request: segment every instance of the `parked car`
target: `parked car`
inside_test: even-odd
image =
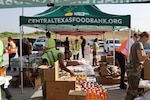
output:
[[[99,47],[103,47],[104,45],[104,41],[103,40],[99,38],[98,41],[98,43]],[[96,38],[91,38],[93,39],[89,39],[88,44],[91,48],[93,44],[93,43],[95,39]]]
[[[116,49],[121,46],[121,42],[120,39],[114,39],[116,40],[111,39],[107,39],[105,43],[104,44],[104,51],[107,52],[111,51],[115,49]],[[114,46],[113,42],[114,40],[115,44]]]
[[[143,45],[144,47],[144,49],[145,53],[149,53],[150,51],[150,42],[147,43]]]
[[[33,44],[33,50],[39,50],[39,49],[44,47],[45,45],[46,39],[48,38],[40,38],[36,39],[36,40]]]
[[[45,43],[47,39],[46,37],[40,37],[37,39],[36,40],[33,44],[33,50],[39,50],[39,49],[44,47],[45,45]],[[56,47],[63,46],[64,46],[64,44],[61,40],[57,39],[54,39],[56,43]]]

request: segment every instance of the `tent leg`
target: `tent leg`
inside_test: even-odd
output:
[[[22,44],[23,30],[23,26],[20,26],[20,67],[21,81],[21,92],[23,95],[23,68],[22,55]],[[24,14],[24,8],[22,6],[22,17]]]
[[[131,35],[131,28],[129,28],[128,31],[128,40],[130,39]],[[131,48],[130,44],[131,45],[128,41],[128,55],[130,54],[130,46]],[[128,56],[127,61],[128,63],[129,61],[129,56]]]
[[[20,47],[20,71],[21,77],[20,75],[21,79],[21,92],[23,95],[23,70],[22,66],[23,68],[22,59],[22,31],[23,27],[20,27],[20,45],[19,43]]]
[[[113,52],[113,65],[115,65],[115,50],[116,52],[115,47],[115,37],[116,39],[115,30],[113,26],[113,49],[114,47]]]

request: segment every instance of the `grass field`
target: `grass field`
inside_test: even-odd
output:
[[[113,38],[113,33],[111,32],[106,32],[108,33],[97,35],[85,35],[84,37],[88,43],[88,40],[91,38],[103,38],[101,39],[105,38],[108,39],[109,38]],[[56,38],[61,40],[64,41],[67,36],[69,37],[69,41],[72,41],[70,40],[74,41],[75,39],[79,39],[80,43],[81,42],[80,38],[80,34],[79,36],[65,35],[58,35],[54,34],[53,33],[52,38]],[[115,32],[115,37],[121,40],[121,42],[122,42],[128,38],[128,31],[122,31],[118,32]],[[34,38],[38,38],[40,36],[45,36],[45,34],[41,35],[28,35],[24,37]],[[3,38],[0,38],[3,42],[5,46],[6,44],[7,46],[8,40],[7,42],[7,37]],[[19,34],[18,37],[11,37],[14,38],[20,38]]]

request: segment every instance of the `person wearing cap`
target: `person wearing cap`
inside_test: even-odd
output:
[[[55,40],[51,38],[51,34],[48,30],[48,32],[46,32],[46,35],[47,39],[45,43],[45,47],[43,49],[43,55],[46,51],[47,52],[52,49],[56,49],[56,45]]]
[[[131,38],[124,41],[120,47],[118,49],[115,54],[116,54],[116,58],[119,64],[121,71],[120,86],[121,89],[126,89],[126,85],[127,86],[124,81],[125,71],[125,66],[126,60],[128,57],[129,49],[134,42],[137,41],[138,37],[139,36],[135,33],[132,37],[131,35]]]
[[[149,33],[147,32],[143,32],[139,35],[140,39],[134,43],[131,47],[130,53],[129,56],[129,61],[126,65],[125,67],[126,69],[128,84],[127,94],[126,95],[125,100],[134,100],[134,98],[138,97],[138,88],[141,76],[141,71],[144,66],[142,64],[147,60],[149,60],[150,54],[150,53],[148,53],[146,54],[144,50],[143,44],[147,43],[149,40]]]
[[[74,60],[78,60],[79,59],[79,55],[80,45],[78,42],[78,40],[77,38],[73,44],[72,42],[72,50],[73,58]]]

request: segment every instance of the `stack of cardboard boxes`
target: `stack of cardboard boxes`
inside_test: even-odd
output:
[[[59,76],[58,71],[59,73],[59,65],[57,61],[55,64],[55,68],[53,69],[44,69],[44,79],[46,82],[46,100],[68,100],[68,94],[70,90],[75,90],[75,78],[72,78],[65,80],[60,79]]]
[[[146,80],[150,80],[150,61],[148,60],[146,61],[145,61],[143,65],[144,67],[144,79]]]
[[[106,56],[101,56],[100,63],[100,69],[99,67],[100,71],[99,69],[100,75],[100,83],[103,84],[118,84],[120,81],[120,77],[116,76],[115,78],[109,71],[111,70],[108,69],[108,65],[111,65],[112,68],[113,64],[113,56],[109,56],[105,55]],[[116,67],[115,65],[114,67]]]

